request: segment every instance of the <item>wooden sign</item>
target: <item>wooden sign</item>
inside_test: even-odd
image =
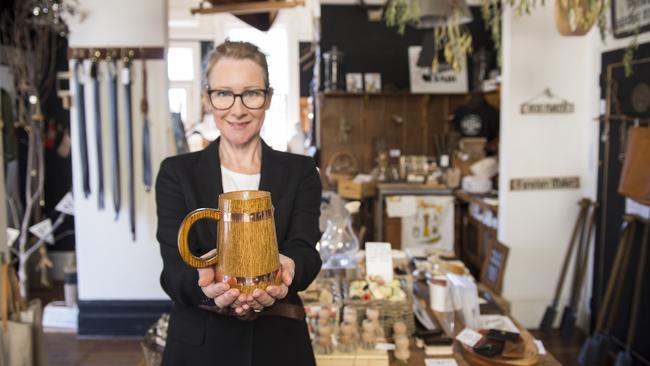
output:
[[[545,88],[541,93],[529,100],[521,104],[520,109],[520,114],[570,114],[574,112],[574,104],[564,99],[557,96],[548,88]]]
[[[580,188],[580,176],[568,176],[566,177],[551,177],[529,178],[515,178],[510,180],[510,191],[516,191],[541,190],[570,189],[576,189]]]
[[[521,114],[569,114],[574,112],[574,107],[573,103],[565,102],[559,103],[538,103],[540,104],[526,103],[521,105]]]
[[[503,280],[505,272],[505,268],[509,251],[508,247],[495,240],[491,240],[488,244],[487,250],[485,254],[484,261],[481,269],[480,280],[483,284],[495,293],[500,295],[502,290]]]

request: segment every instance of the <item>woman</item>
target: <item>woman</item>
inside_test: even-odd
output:
[[[296,292],[305,289],[318,273],[321,263],[315,244],[320,236],[319,225],[321,185],[313,159],[272,150],[259,136],[272,97],[265,55],[250,43],[225,41],[208,56],[205,79],[205,96],[211,102],[214,119],[222,136],[202,151],[168,158],[162,162],[156,184],[156,195],[158,222],[157,237],[160,243],[163,262],[161,285],[174,302],[162,365],[186,366],[215,365],[287,365],[306,366],[315,364],[305,321],[298,316],[291,317],[279,309],[301,309],[301,302]],[[196,270],[183,262],[177,249],[177,235],[181,220],[192,210],[203,207],[216,207],[219,193],[245,189],[257,189],[271,192],[282,270],[282,286],[272,286],[245,296],[223,282],[216,283],[214,268]],[[202,254],[214,249],[216,238],[215,222],[204,220],[190,234],[190,247],[195,254]]]

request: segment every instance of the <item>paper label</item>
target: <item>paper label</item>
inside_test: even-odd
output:
[[[57,204],[55,208],[58,211],[68,215],[73,216],[74,214],[74,199],[71,192],[68,192]]]
[[[378,343],[375,345],[375,349],[377,350],[381,350],[388,351],[395,350],[395,345],[391,343]]]
[[[519,329],[516,326],[509,317],[501,315],[480,315],[481,327],[483,329],[495,329],[515,333],[520,333]]]
[[[54,244],[54,238],[52,234],[52,221],[48,218],[34,225],[29,228],[29,232],[30,232],[40,239],[44,239],[48,244]]]
[[[538,353],[541,355],[545,355],[547,353],[545,348],[542,342],[542,341],[535,339],[534,342],[538,349]]]
[[[467,328],[466,328],[456,336],[456,340],[457,340],[466,345],[470,347],[474,347],[482,338],[483,336],[479,333],[471,329]]]
[[[8,227],[6,230],[7,236],[7,244],[10,248],[12,246],[15,241],[19,236],[20,235],[20,231],[17,229]]]
[[[417,212],[417,205],[415,196],[390,196],[385,199],[387,216],[390,218],[415,216]]]
[[[393,279],[393,275],[392,252],[390,243],[384,242],[367,242],[365,246],[366,270],[368,276],[379,276],[383,278],[385,282],[391,282]]]
[[[455,359],[451,358],[441,359],[443,358],[439,359],[425,359],[425,366],[457,366]]]

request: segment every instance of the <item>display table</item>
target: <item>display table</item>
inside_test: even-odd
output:
[[[425,299],[428,299],[428,286],[422,282],[413,283],[415,292],[422,302],[426,304],[426,308],[429,315],[436,319],[437,323],[443,330],[446,335],[453,338],[462,330],[462,327],[453,327],[452,322],[447,314],[435,312],[430,309]],[[421,366],[425,365],[424,359],[433,358],[447,359],[453,357],[459,366],[468,365],[474,365],[466,360],[462,347],[458,341],[455,341],[453,346],[454,352],[453,356],[426,356],[423,349],[419,349],[414,346],[411,347],[411,357],[407,365],[410,366]],[[547,353],[543,355],[539,355],[539,359],[537,365],[542,366],[559,366],[561,365],[551,354]],[[525,337],[532,337],[532,335],[514,319],[510,318],[520,330],[520,334]],[[390,352],[390,366],[396,366],[400,365]],[[459,324],[458,319],[454,319],[454,324]]]

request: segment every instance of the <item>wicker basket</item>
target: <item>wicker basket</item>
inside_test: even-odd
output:
[[[379,320],[387,337],[391,339],[393,331],[392,327],[395,322],[401,321],[405,323],[407,327],[407,331],[409,335],[415,333],[415,324],[413,308],[413,280],[411,276],[395,276],[395,279],[399,280],[406,295],[406,301],[375,300],[349,299],[349,285],[353,280],[348,280],[343,283],[343,307],[349,306],[357,309],[359,322],[365,317],[365,309],[370,308],[379,310]]]
[[[162,360],[163,348],[154,343],[151,342],[145,339],[141,344],[144,356],[145,366],[161,366]]]

